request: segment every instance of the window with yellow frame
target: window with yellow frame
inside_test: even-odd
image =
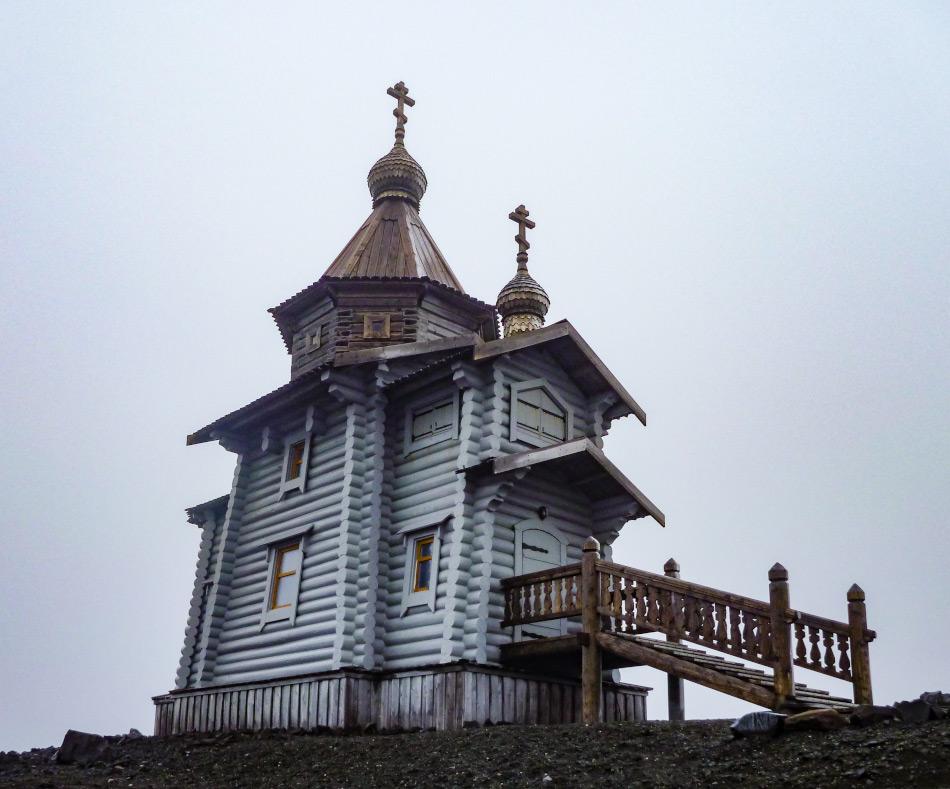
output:
[[[428,535],[415,540],[413,583],[412,591],[416,593],[429,591],[432,583],[432,567],[434,535]]]
[[[295,618],[302,566],[303,550],[299,540],[270,548],[269,585],[262,617],[262,627],[265,623],[290,619],[292,624]]]

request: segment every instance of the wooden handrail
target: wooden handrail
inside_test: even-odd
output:
[[[769,603],[718,589],[627,566],[601,560],[597,562],[597,568],[619,575],[629,576],[634,580],[640,580],[681,593],[699,595],[715,602],[742,607],[764,616],[770,613]]]
[[[506,578],[501,580],[501,584],[503,589],[511,588],[543,580],[552,580],[564,577],[579,575],[581,570],[580,563],[561,566],[552,570],[544,570],[522,575]]]

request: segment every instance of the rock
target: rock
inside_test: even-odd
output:
[[[54,759],[58,764],[71,764],[88,765],[102,758],[109,749],[109,742],[104,736],[72,730],[67,730],[62,744],[56,753]]]
[[[769,735],[776,736],[781,732],[787,716],[775,713],[759,711],[744,714],[729,726],[735,738],[758,735]]]
[[[877,723],[895,718],[897,713],[894,707],[888,706],[860,705],[853,710],[849,717],[851,724],[863,728]]]
[[[790,716],[785,721],[785,731],[831,731],[843,728],[848,725],[848,720],[834,709],[817,709],[807,711]]]
[[[933,706],[945,707],[950,708],[950,694],[939,691],[934,692],[926,692],[921,694],[919,699]]]
[[[131,728],[128,733],[125,737],[129,740],[143,738],[144,736],[140,731],[135,728]]]
[[[905,701],[897,702],[894,707],[900,720],[910,723],[922,723],[942,717],[942,710],[932,705],[921,699],[910,701]]]

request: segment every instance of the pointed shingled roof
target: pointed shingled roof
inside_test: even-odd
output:
[[[422,221],[416,208],[406,200],[383,199],[325,272],[323,276],[329,278],[379,278],[384,279],[425,278],[464,294],[464,289]]]

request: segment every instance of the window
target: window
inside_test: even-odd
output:
[[[448,398],[429,399],[421,404],[407,409],[406,424],[405,452],[407,453],[448,440],[458,438],[458,395],[454,393]]]
[[[363,337],[371,339],[386,339],[390,338],[390,315],[385,313],[368,313],[364,315],[364,322]]]
[[[276,549],[274,571],[270,597],[269,608],[273,610],[290,607],[298,585],[297,581],[300,567],[301,552],[299,542]]]
[[[268,576],[266,594],[261,620],[261,627],[272,622],[288,620],[293,624],[296,616],[297,602],[301,579],[303,560],[303,537],[298,536],[291,541],[268,546]]]
[[[396,536],[402,536],[405,550],[404,578],[402,604],[402,615],[407,614],[411,610],[426,608],[430,611],[435,611],[437,594],[440,550],[442,529],[451,517],[443,514],[441,518],[437,515],[420,516],[402,524],[396,531]]]
[[[283,498],[289,491],[297,491],[301,492],[305,490],[311,443],[311,438],[309,434],[298,434],[285,440],[285,453],[282,477],[280,487],[280,497]]]
[[[511,419],[511,440],[516,441],[523,441],[536,446],[541,446],[568,441],[572,434],[572,412],[562,400],[549,387],[543,380],[538,380],[512,384]]]
[[[301,473],[306,445],[306,441],[300,441],[291,445],[290,450],[290,460],[288,466],[286,481],[298,479]]]
[[[429,535],[415,540],[415,549],[413,591],[414,593],[429,591],[431,583],[433,536]]]

